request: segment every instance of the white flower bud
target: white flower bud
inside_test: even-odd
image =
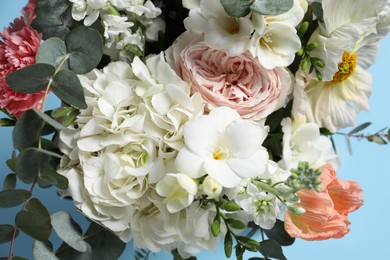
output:
[[[204,180],[202,184],[202,188],[204,193],[207,195],[209,199],[213,199],[219,197],[219,196],[221,193],[222,189],[222,185],[216,180],[210,176],[207,176]]]

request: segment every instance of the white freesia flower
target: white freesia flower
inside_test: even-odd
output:
[[[340,162],[333,148],[331,141],[326,137],[320,134],[319,128],[316,124],[296,121],[292,123],[290,118],[284,118],[281,123],[283,132],[283,158],[279,163],[284,169],[289,170],[298,166],[299,162],[308,162],[310,167],[315,169],[329,163],[336,169],[339,167]]]
[[[215,49],[223,50],[230,55],[238,55],[246,51],[253,28],[252,22],[247,17],[235,18],[227,15],[219,1],[200,0],[200,4],[199,8],[190,9],[189,16],[184,20],[185,28],[204,33],[204,40],[209,46]]]
[[[135,24],[133,23],[128,21],[128,18],[126,17],[111,15],[106,14],[101,16],[101,19],[103,23],[105,29],[104,34],[105,40],[106,38],[105,45],[109,49],[113,43],[114,44],[120,40],[119,37],[122,34],[127,30],[131,30],[130,28]]]
[[[184,174],[178,173],[168,173],[157,183],[156,188],[157,193],[161,196],[165,198],[163,201],[167,206],[168,211],[171,213],[175,213],[189,206],[193,202],[198,190],[197,183],[193,179],[188,176]]]
[[[280,213],[280,208],[278,199],[273,195],[265,191],[260,190],[253,184],[250,182],[246,188],[246,192],[239,195],[237,199],[238,203],[244,211],[248,213],[252,217],[254,222],[262,228],[266,229],[270,229],[274,226],[277,217]]]
[[[238,184],[244,179],[260,176],[264,173],[268,157],[266,149],[261,145],[267,135],[267,131],[262,125],[249,121],[241,119],[238,113],[231,109],[226,107],[220,107],[212,110],[209,115],[196,118],[190,121],[185,125],[183,135],[185,142],[185,148],[180,150],[175,162],[177,169],[193,178],[198,178],[207,174],[214,178],[224,187],[231,188]]]

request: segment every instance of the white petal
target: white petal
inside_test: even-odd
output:
[[[204,175],[205,173],[203,169],[203,167],[204,159],[201,157],[193,153],[186,148],[182,148],[184,149],[180,150],[177,156],[175,161],[175,165],[179,172],[180,172],[189,176],[193,178],[198,178]]]
[[[241,182],[241,178],[238,176],[236,174],[228,165],[226,160],[215,160],[210,158],[205,160],[204,165],[205,170],[208,174],[219,182],[222,186],[227,188],[231,188],[237,185]]]

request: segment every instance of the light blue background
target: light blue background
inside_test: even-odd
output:
[[[337,149],[342,162],[342,166],[338,173],[339,178],[358,181],[364,190],[365,198],[365,205],[356,212],[350,214],[351,231],[348,235],[341,239],[316,242],[308,242],[298,239],[293,246],[284,248],[285,254],[289,260],[345,260],[378,259],[385,260],[390,259],[390,249],[389,245],[390,225],[388,220],[390,213],[390,198],[389,194],[390,188],[390,146],[382,146],[362,141],[352,140],[352,147],[354,152],[353,156],[349,156],[343,137],[336,137]],[[370,112],[361,112],[357,124],[365,122],[374,122],[368,130],[372,133],[384,127],[390,127],[390,39],[388,35],[382,42],[382,46],[379,52],[376,63],[368,70],[374,75],[374,90],[370,100]],[[71,201],[62,200],[57,196],[54,188],[43,191],[37,187],[32,194],[42,200],[51,213],[61,210],[71,211],[76,221],[86,227],[86,221],[81,215],[77,213]],[[0,186],[6,174],[10,172],[5,165],[5,161],[10,158],[12,151],[12,129],[2,127],[0,131]],[[0,0],[0,30],[6,26],[16,17],[20,15],[20,10],[25,4],[26,0]],[[14,255],[31,258],[32,240],[21,233],[15,242]],[[13,223],[13,217],[20,210],[20,206],[10,209],[0,209],[0,223]],[[223,251],[221,247],[218,253],[203,253],[198,255],[198,259],[225,259]],[[130,244],[120,259],[133,259],[132,249]],[[8,256],[9,244],[2,244],[0,248],[0,256]],[[155,259],[172,259],[171,255],[159,255]],[[52,98],[48,105],[57,107],[57,101]],[[53,235],[54,247],[58,247],[58,239]],[[29,189],[29,187],[20,185],[21,188]]]

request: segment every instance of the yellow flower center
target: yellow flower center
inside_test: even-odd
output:
[[[227,159],[229,154],[227,149],[225,148],[218,148],[214,151],[213,156],[213,158],[216,160],[220,160]]]
[[[338,65],[338,70],[333,77],[332,83],[338,83],[343,81],[350,77],[353,73],[357,63],[357,55],[354,53],[350,53],[346,51],[344,51],[343,55],[342,60]]]

